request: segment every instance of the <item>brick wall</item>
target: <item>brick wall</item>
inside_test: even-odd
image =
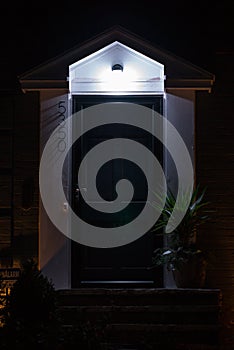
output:
[[[19,94],[15,93],[1,96],[0,101],[1,105],[0,144],[1,149],[0,156],[0,184],[1,188],[0,203],[0,264],[4,267],[17,266],[23,259],[31,257],[37,257],[38,227],[38,180],[39,158],[39,98],[38,93]]]
[[[234,97],[234,71],[233,67],[234,55],[231,53],[220,52],[216,54],[215,70],[216,80],[213,90],[211,94],[201,92],[197,93],[196,120],[196,166],[197,180],[203,187],[207,185],[207,200],[210,201],[210,206],[215,210],[209,223],[200,228],[199,233],[199,239],[203,247],[210,253],[207,277],[207,286],[221,289],[223,297],[223,310],[222,314],[223,330],[222,344],[224,349],[231,349],[234,339],[234,263],[234,206],[233,202],[234,194]]]

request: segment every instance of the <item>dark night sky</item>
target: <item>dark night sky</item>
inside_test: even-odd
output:
[[[1,28],[1,56],[0,60],[2,76],[7,73],[11,76],[17,75],[53,57],[112,26],[118,24],[150,41],[154,44],[190,61],[212,72],[214,68],[213,64],[215,53],[219,51],[233,51],[234,35],[234,4],[232,0],[196,2],[192,1],[157,1],[147,0],[140,2],[117,1],[106,2],[96,1],[77,1],[37,2],[33,1],[29,2],[21,0],[15,3],[9,2],[2,2],[0,6]]]

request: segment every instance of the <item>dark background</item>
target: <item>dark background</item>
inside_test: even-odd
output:
[[[234,141],[234,4],[234,0],[212,1],[154,1],[146,0],[142,2],[118,1],[68,1],[64,2],[14,1],[1,1],[0,10],[0,90],[1,98],[0,119],[2,130],[0,153],[0,171],[3,167],[2,178],[7,177],[1,188],[0,198],[2,202],[4,217],[0,218],[1,237],[0,244],[7,249],[11,248],[11,253],[23,257],[38,253],[38,187],[34,194],[34,202],[30,211],[22,210],[22,196],[24,185],[29,180],[37,183],[39,160],[39,98],[37,93],[14,94],[14,90],[19,88],[17,76],[32,68],[97,35],[115,25],[120,25],[155,45],[167,50],[215,74],[215,83],[211,93],[200,91],[196,93],[196,181],[207,188],[207,199],[216,211],[215,218],[199,232],[201,247],[212,252],[214,258],[207,272],[207,286],[211,288],[220,288],[223,294],[222,321],[222,337],[223,349],[233,349],[234,321],[233,303],[234,287],[234,240],[233,236],[234,228],[233,202],[234,192]],[[5,125],[12,125],[13,131],[6,133]],[[11,189],[7,190],[6,181],[11,181]],[[9,167],[9,174],[5,176],[6,169],[2,166]],[[5,218],[5,206],[10,214]],[[4,94],[13,91],[6,99]]]
[[[1,83],[6,85],[13,84],[16,76],[45,61],[117,24],[141,36],[155,45],[168,50],[177,55],[186,59],[215,74],[215,67],[214,58],[217,52],[227,52],[233,51],[234,25],[234,1],[205,1],[200,2],[190,1],[167,1],[147,0],[139,2],[115,1],[61,1],[53,2],[49,1],[33,1],[1,2],[0,9],[1,56]]]

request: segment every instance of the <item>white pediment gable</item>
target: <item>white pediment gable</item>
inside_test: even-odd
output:
[[[123,92],[132,93],[164,93],[164,65],[115,40],[114,42],[84,58],[75,62],[69,66],[69,78],[70,92],[74,94],[77,93],[125,93]],[[117,76],[112,70],[112,65],[119,64],[123,66],[123,71]]]
[[[118,90],[114,84],[110,84],[111,77],[110,68],[114,61],[116,63],[122,62],[124,69],[122,77],[124,84],[122,84],[122,92],[157,93],[169,88],[178,88],[198,90],[210,90],[214,80],[214,75],[195,65],[161,48],[155,46],[146,40],[132,33],[121,27],[116,26],[76,46],[20,75],[19,78],[23,91],[29,90],[58,89],[67,90],[72,88],[74,94],[77,91],[91,93],[109,93],[111,89]],[[164,71],[166,76],[166,80],[164,80]],[[109,85],[107,81],[109,78]]]

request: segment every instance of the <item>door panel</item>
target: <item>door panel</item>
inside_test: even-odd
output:
[[[139,142],[145,146],[156,155],[157,159],[162,163],[162,147],[159,141],[155,139],[152,135],[139,128],[128,125],[114,124],[110,124],[104,126],[98,127],[88,132],[84,135],[73,145],[72,154],[73,163],[72,180],[72,206],[74,211],[84,220],[95,226],[106,227],[114,227],[121,226],[138,216],[145,204],[147,197],[147,182],[141,169],[132,162],[124,159],[115,159],[110,161],[103,165],[97,175],[96,182],[98,190],[103,199],[109,201],[115,199],[116,195],[115,188],[116,183],[121,179],[126,178],[131,182],[135,190],[132,202],[124,209],[117,213],[104,213],[98,212],[91,207],[87,205],[81,196],[76,197],[77,175],[80,163],[87,152],[101,142],[113,138],[127,138]],[[128,283],[139,281],[152,283],[155,282],[158,287],[162,282],[161,268],[155,281],[153,270],[148,269],[151,263],[152,251],[161,244],[161,236],[148,232],[141,238],[127,245],[116,248],[97,248],[87,247],[72,241],[72,287],[77,287],[89,282],[118,281],[124,281]],[[96,97],[87,97],[73,96],[73,113],[79,111],[83,111],[79,117],[85,119],[85,108],[99,103],[112,102],[130,102],[140,104],[162,113],[162,96],[146,97],[127,97],[123,96],[113,97],[106,97],[102,96]],[[87,176],[92,173],[92,166],[90,163],[86,168]],[[90,202],[96,198],[88,197]],[[153,113],[152,115],[152,128],[154,122]]]

